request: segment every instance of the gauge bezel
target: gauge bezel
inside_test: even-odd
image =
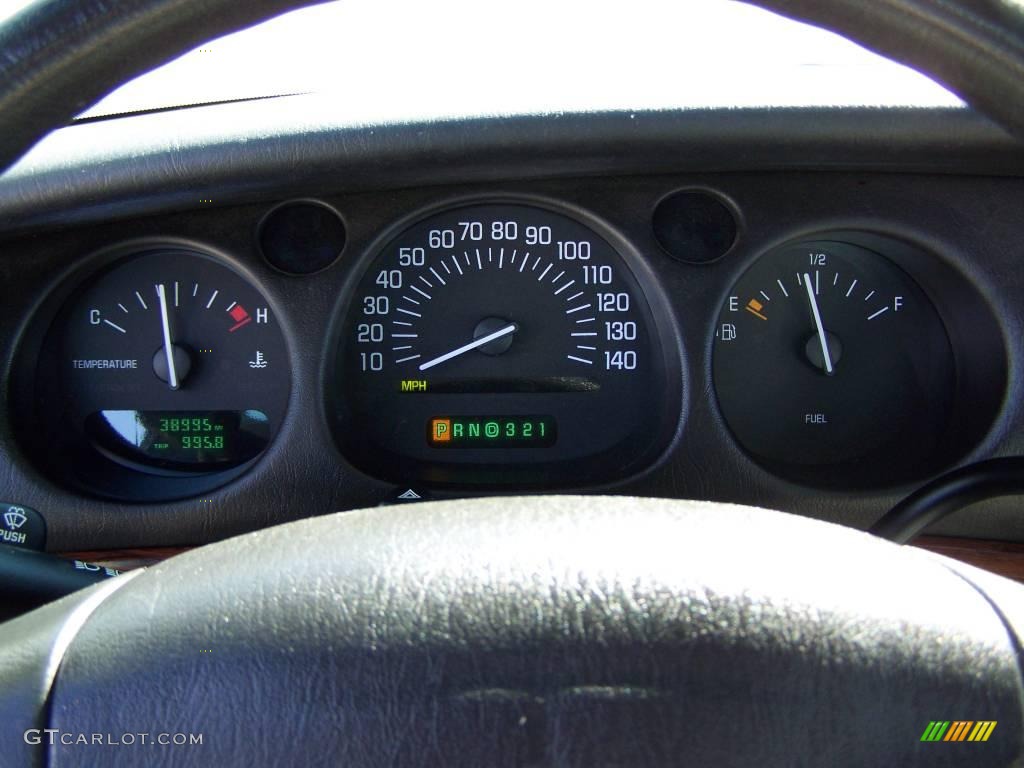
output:
[[[225,252],[195,240],[172,237],[143,237],[123,241],[85,254],[54,279],[51,287],[28,315],[12,357],[12,379],[9,403],[14,441],[46,478],[60,486],[97,498],[133,503],[174,501],[196,497],[225,486],[243,475],[264,459],[277,442],[289,417],[294,391],[290,361],[286,371],[287,387],[279,420],[262,451],[251,459],[226,469],[212,472],[145,473],[133,470],[106,457],[94,449],[87,450],[84,439],[73,473],[68,467],[54,465],[34,426],[36,413],[35,390],[43,348],[47,338],[80,291],[127,261],[153,252],[176,251],[207,260],[231,273],[260,295],[277,319],[282,317],[279,307],[248,268]],[[289,334],[285,325],[278,320],[278,331],[284,348],[290,356]]]
[[[447,490],[499,491],[517,490],[534,491],[574,488],[596,489],[618,485],[653,470],[668,456],[681,434],[689,393],[683,359],[682,339],[669,301],[645,257],[627,238],[598,216],[578,205],[537,195],[495,192],[447,197],[418,208],[393,221],[369,239],[350,268],[332,315],[322,373],[324,413],[339,451],[352,466],[370,476],[387,481]],[[417,462],[413,472],[380,472],[380,467],[396,454],[374,453],[356,457],[343,432],[346,419],[343,381],[343,333],[353,300],[368,269],[388,245],[410,229],[439,214],[482,205],[510,205],[531,207],[568,218],[600,236],[624,262],[649,310],[652,349],[659,353],[657,364],[666,418],[660,421],[656,432],[644,439],[635,452],[613,472],[585,472],[600,456],[591,456],[571,466],[565,462],[538,464],[516,471],[445,462],[443,454],[434,462]]]
[[[754,467],[799,485],[833,491],[862,491],[903,487],[940,472],[984,450],[986,439],[1002,411],[1009,384],[1005,339],[1001,325],[979,287],[971,283],[944,255],[940,245],[920,243],[894,234],[890,229],[858,228],[837,226],[794,232],[758,247],[736,262],[725,278],[705,335],[704,378],[713,402],[713,418],[739,454]],[[808,467],[774,461],[752,454],[736,436],[725,417],[714,381],[715,332],[730,295],[734,295],[736,285],[761,258],[806,243],[830,241],[865,249],[892,263],[917,285],[934,308],[949,342],[955,378],[952,407],[939,449],[930,463],[911,473],[895,473],[885,466],[854,462]],[[957,307],[956,313],[941,310],[945,307]]]
[[[681,264],[696,267],[714,265],[734,255],[746,235],[746,222],[742,210],[734,199],[715,186],[697,185],[682,186],[666,191],[655,200],[650,211],[650,224],[651,234],[662,255]],[[702,196],[719,204],[732,217],[733,229],[733,236],[727,248],[709,258],[687,258],[674,253],[663,241],[655,227],[655,218],[660,208],[675,196],[685,194]]]
[[[328,271],[344,258],[349,248],[349,232],[351,225],[343,213],[333,205],[320,198],[312,197],[296,197],[282,200],[268,208],[259,218],[253,231],[253,246],[269,269],[273,270],[276,274],[292,278],[305,278],[314,277]],[[343,230],[343,242],[341,248],[332,259],[310,271],[290,271],[275,263],[266,252],[263,241],[264,229],[274,216],[289,206],[307,206],[320,208],[335,216]]]

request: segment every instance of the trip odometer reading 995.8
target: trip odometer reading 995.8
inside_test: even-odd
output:
[[[342,331],[335,385],[339,437],[350,459],[373,474],[398,480],[453,484],[564,485],[623,476],[649,462],[674,429],[679,404],[667,382],[679,362],[659,343],[651,306],[622,254],[594,229],[560,212],[525,204],[481,204],[448,209],[410,226],[375,254],[350,301]]]

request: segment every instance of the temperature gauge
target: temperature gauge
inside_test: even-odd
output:
[[[955,368],[949,339],[934,306],[916,283],[886,257],[855,245],[830,242],[807,242],[769,253],[756,262],[731,290],[715,329],[713,376],[719,404],[733,435],[751,454],[777,471],[803,480],[859,477],[898,481],[923,470],[933,461],[948,421],[955,383]]]
[[[282,419],[291,385],[283,337],[267,302],[253,286],[222,264],[202,254],[178,249],[154,250],[119,262],[84,286],[65,306],[51,327],[41,350],[36,381],[36,417],[31,436],[45,462],[63,479],[100,495],[141,500],[178,497],[203,492],[235,475],[263,452]]]

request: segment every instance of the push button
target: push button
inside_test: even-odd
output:
[[[39,512],[29,507],[8,502],[0,502],[0,543],[26,549],[43,551],[45,547],[46,533],[45,521]]]

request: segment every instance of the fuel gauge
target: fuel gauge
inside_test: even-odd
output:
[[[768,253],[743,274],[727,298],[714,332],[713,379],[721,412],[738,442],[752,455],[778,473],[803,481],[846,482],[853,478],[896,482],[926,470],[938,457],[954,394],[955,368],[950,342],[937,310],[919,286],[894,263],[877,253],[852,244],[822,241],[801,243]]]

